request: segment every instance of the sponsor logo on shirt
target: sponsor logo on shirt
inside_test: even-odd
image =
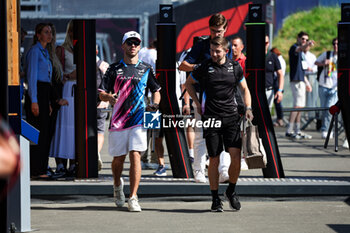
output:
[[[135,80],[141,80],[141,77],[129,76],[123,76],[119,75],[118,74],[117,79],[124,80],[134,79]]]
[[[231,64],[228,68],[228,72],[233,73],[233,66]]]
[[[214,68],[210,66],[208,69],[208,73],[213,73],[215,71]]]
[[[118,69],[116,73],[118,75],[120,75],[124,73],[122,69]]]

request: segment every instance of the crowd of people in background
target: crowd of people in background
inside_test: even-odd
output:
[[[142,40],[137,32],[129,32],[124,35],[122,43],[124,58],[120,61],[111,65],[96,56],[97,105],[98,170],[102,170],[103,162],[100,155],[104,142],[105,129],[108,118],[107,110],[110,106],[114,107],[110,123],[109,148],[109,153],[113,156],[112,169],[114,177],[114,194],[117,206],[122,206],[125,200],[121,175],[126,154],[130,154],[131,167],[130,172],[131,193],[129,207],[130,211],[141,211],[137,197],[137,190],[142,168],[147,168],[149,161],[147,155],[153,154],[151,161],[156,164],[154,176],[166,176],[167,166],[164,159],[163,129],[145,131],[139,124],[147,105],[152,110],[158,109],[160,98],[160,87],[154,75],[156,69],[157,41],[152,41],[149,46],[141,49],[140,45]],[[24,109],[27,121],[40,131],[39,141],[37,145],[31,145],[30,168],[32,179],[43,180],[76,177],[74,113],[76,78],[76,66],[73,61],[73,20],[67,26],[65,39],[62,45],[57,45],[55,25],[48,23],[41,23],[36,26],[32,45],[26,55],[21,57],[21,84],[26,83],[26,91],[20,90],[25,99]],[[244,93],[237,91],[233,92],[237,111],[241,116],[246,114],[246,107],[250,107],[244,83],[246,57],[243,53],[244,47],[242,38],[235,36],[226,44],[225,33],[227,29],[227,20],[222,14],[214,14],[209,21],[210,36],[193,37],[193,47],[183,52],[177,64],[178,86],[183,98],[180,106],[182,114],[198,120],[203,117],[200,113],[204,111],[207,101],[216,101],[209,89],[204,90],[200,80],[207,75],[203,69],[202,63],[209,60],[214,61],[212,66],[225,64],[217,57],[240,67],[238,72],[243,75],[237,78]],[[312,139],[312,136],[301,131],[301,122],[302,112],[297,110],[306,107],[324,107],[328,108],[337,102],[337,82],[338,38],[331,40],[333,47],[332,51],[324,51],[318,58],[310,51],[317,42],[309,39],[308,33],[301,31],[297,36],[297,42],[291,46],[288,54],[290,71],[289,75],[294,109],[290,114],[285,136],[294,139]],[[206,177],[208,167],[209,182],[213,197],[212,211],[220,211],[221,201],[217,195],[218,183],[230,183],[226,195],[234,209],[240,209],[235,192],[235,187],[240,170],[246,170],[247,166],[241,152],[233,149],[227,150],[214,150],[208,137],[203,137],[202,129],[188,127],[186,131],[190,159],[193,166],[195,182],[204,183],[208,181]],[[266,67],[265,72],[265,88],[268,105],[271,110],[275,105],[276,118],[274,126],[285,127],[282,104],[285,88],[286,63],[279,49],[271,46],[270,38],[266,35],[265,40]],[[141,89],[135,87],[139,84],[133,79],[120,82],[117,90],[113,88],[116,69],[131,76],[142,75],[136,80],[145,82]],[[320,131],[322,138],[326,138],[330,124],[331,116],[328,111],[322,111]],[[130,97],[138,100],[140,108],[128,110],[140,113],[131,121],[127,121],[123,118],[127,109],[132,107]],[[49,157],[55,158],[56,170],[49,168]],[[123,94],[128,85],[132,86],[128,93],[134,93],[135,96]],[[310,118],[315,117],[315,110],[305,114]],[[148,141],[139,140],[144,134],[148,134]],[[148,71],[147,75],[139,70],[141,66]],[[22,41],[27,32],[22,29]],[[232,144],[228,146],[235,148],[238,144]],[[223,118],[227,115],[218,114]]]

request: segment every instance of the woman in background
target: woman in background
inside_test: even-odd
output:
[[[28,52],[26,57],[27,67],[28,92],[26,96],[25,106],[26,110],[26,118],[28,122],[40,131],[38,143],[39,144],[30,146],[30,171],[32,178],[43,179],[50,179],[50,174],[48,174],[48,156],[50,144],[49,134],[50,118],[50,101],[52,93],[51,85],[52,69],[52,65],[48,51],[46,47],[52,40],[52,34],[51,27],[45,23],[39,23],[35,29],[35,34],[33,40],[33,45]]]
[[[63,86],[62,97],[68,101],[68,105],[61,107],[58,112],[55,131],[51,144],[50,152],[50,156],[56,158],[57,167],[55,177],[75,176],[75,140],[74,101],[74,97],[76,82],[76,66],[73,62],[73,23],[71,20],[67,26],[66,35],[64,43],[56,48],[56,53],[59,61],[60,61],[63,71]],[[67,161],[69,158],[69,168],[67,171]]]

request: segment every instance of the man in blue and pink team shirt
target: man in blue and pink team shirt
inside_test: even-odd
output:
[[[122,48],[124,52],[124,58],[120,61],[109,66],[99,88],[100,93],[99,96],[102,101],[109,101],[113,108],[112,118],[109,130],[109,154],[114,157],[112,163],[112,170],[114,178],[114,196],[115,202],[118,207],[122,207],[125,202],[125,196],[123,190],[124,181],[121,177],[124,161],[129,152],[130,166],[129,176],[130,180],[130,196],[128,202],[128,210],[134,212],[140,212],[141,208],[138,202],[137,193],[138,188],[141,177],[141,160],[140,162],[141,153],[147,149],[147,130],[143,128],[143,119],[145,108],[144,96],[146,87],[153,93],[153,104],[147,107],[147,110],[157,111],[160,100],[160,86],[155,77],[155,73],[152,66],[139,60],[138,53],[140,49],[141,37],[137,32],[131,31],[124,34],[122,41]]]

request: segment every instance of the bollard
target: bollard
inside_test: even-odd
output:
[[[157,24],[157,57],[156,68],[157,78],[161,86],[161,95],[160,110],[163,115],[173,116],[175,117],[170,117],[172,121],[181,120],[176,116],[181,114],[179,108],[175,90],[176,90],[175,80],[176,76],[176,24],[173,20],[173,15],[172,17],[173,10],[172,5],[160,4],[160,14],[159,21]],[[184,130],[178,126],[172,127],[164,129],[164,133],[172,170],[174,178],[193,178],[193,174],[189,156]]]
[[[77,76],[77,86],[75,96],[75,141],[77,168],[77,178],[94,178],[98,177],[97,158],[98,160],[97,149],[97,122],[96,117],[97,113],[96,106],[96,37],[95,20],[73,20],[74,42],[74,63],[76,64]]]
[[[346,132],[347,140],[350,141],[350,111],[349,107],[350,97],[350,3],[341,3],[341,20],[338,24],[338,98],[340,103],[340,107],[343,119],[345,132]]]
[[[272,121],[265,93],[265,31],[266,23],[262,21],[262,4],[249,4],[249,21],[245,24],[247,29],[246,31],[247,39],[246,37],[247,45],[246,77],[252,100],[252,105],[254,117],[253,124],[258,125],[259,130],[259,134],[263,142],[267,157],[267,167],[263,171],[264,178],[285,178],[284,173]]]

